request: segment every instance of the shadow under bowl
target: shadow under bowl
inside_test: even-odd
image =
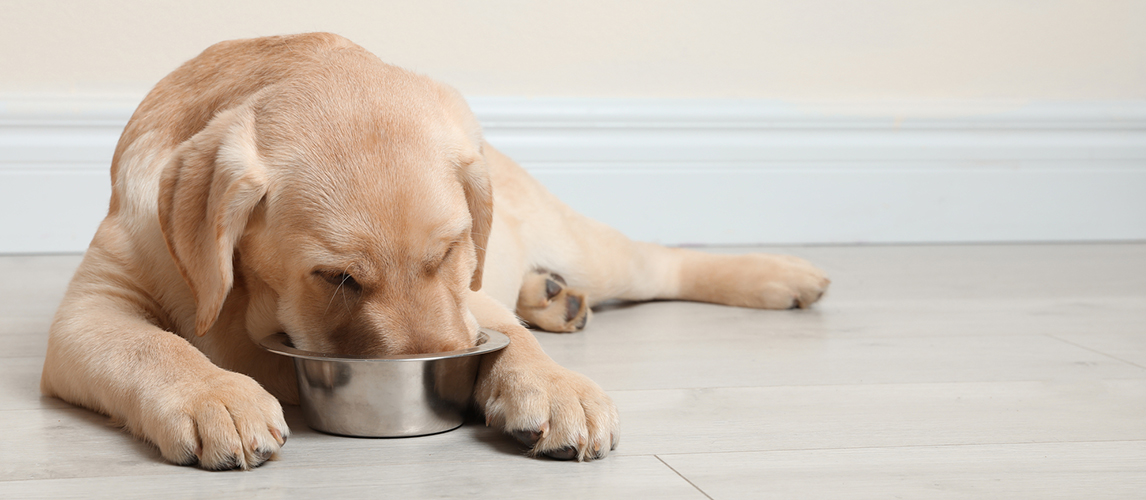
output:
[[[332,434],[360,437],[410,437],[440,433],[460,427],[470,406],[481,356],[502,349],[510,343],[503,333],[481,328],[476,347],[447,352],[372,358],[365,358],[305,351],[294,348],[285,332],[263,338],[259,343],[267,351],[294,358],[300,402],[307,424],[316,430]]]

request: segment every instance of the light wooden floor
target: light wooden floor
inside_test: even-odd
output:
[[[835,282],[825,301],[808,311],[755,311],[699,304],[665,302],[600,310],[586,331],[575,334],[538,334],[547,351],[558,361],[595,379],[614,397],[622,415],[622,441],[614,455],[597,463],[570,463],[525,458],[515,443],[476,423],[436,437],[388,440],[353,439],[318,434],[306,428],[296,407],[287,409],[293,436],[278,460],[251,472],[209,472],[166,464],[146,445],[107,425],[105,417],[39,396],[37,387],[48,322],[79,257],[0,257],[0,498],[174,498],[189,497],[356,498],[715,498],[1146,498],[1146,244],[1093,245],[822,247],[775,249],[809,258],[827,270]]]

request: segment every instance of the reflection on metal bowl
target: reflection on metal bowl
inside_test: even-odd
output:
[[[375,358],[360,358],[311,352],[295,349],[285,333],[270,335],[259,342],[262,347],[274,353],[292,357],[295,363],[300,401],[308,426],[320,431],[340,435],[367,437],[410,437],[444,432],[460,427],[471,402],[474,384],[482,355],[499,350],[508,345],[509,340],[503,333],[481,329],[476,347],[448,352]]]

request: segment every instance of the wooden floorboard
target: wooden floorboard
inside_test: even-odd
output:
[[[612,395],[621,411],[621,446],[607,460],[580,464],[527,458],[513,441],[475,421],[447,434],[409,439],[352,439],[307,430],[297,408],[286,409],[293,435],[277,460],[251,472],[208,472],[164,463],[155,450],[112,425],[102,416],[38,394],[38,382],[49,323],[79,256],[16,256],[0,258],[0,498],[232,498],[245,497],[544,498],[1140,498],[1146,489],[1146,244],[867,246],[711,249],[722,252],[751,250],[795,253],[822,266],[834,281],[828,296],[812,310],[758,311],[689,303],[615,304],[600,308],[584,333],[538,335],[543,347],[561,364],[590,376]]]

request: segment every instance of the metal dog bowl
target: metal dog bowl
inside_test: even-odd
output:
[[[307,424],[314,429],[331,434],[365,437],[412,437],[449,431],[460,426],[470,404],[481,355],[499,350],[509,345],[509,339],[503,333],[481,328],[476,347],[448,352],[375,358],[362,358],[305,351],[293,347],[285,333],[274,334],[259,341],[262,347],[272,352],[294,358],[300,402]]]

